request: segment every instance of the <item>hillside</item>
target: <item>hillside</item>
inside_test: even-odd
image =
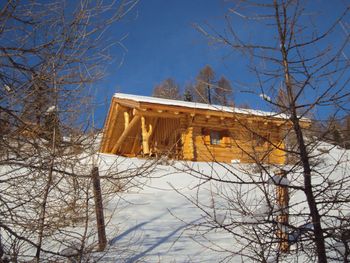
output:
[[[2,196],[7,198],[2,210],[5,215],[2,222],[1,242],[5,252],[3,258],[7,257],[9,249],[17,243],[18,259],[25,261],[32,260],[36,252],[37,233],[40,226],[44,228],[42,256],[56,262],[66,262],[67,258],[75,262],[81,256],[81,261],[116,262],[301,262],[315,262],[314,246],[311,241],[313,226],[303,190],[303,177],[300,166],[269,166],[259,167],[253,164],[234,164],[127,158],[115,155],[101,154],[90,154],[86,151],[79,154],[73,154],[61,162],[57,159],[53,166],[52,181],[48,181],[49,170],[44,166],[37,168],[37,158],[28,159],[33,163],[19,162],[2,166]],[[327,235],[326,243],[328,256],[332,262],[343,262],[342,257],[346,252],[344,244],[349,244],[348,238],[350,215],[349,195],[350,181],[349,175],[350,151],[322,142],[312,147],[312,180],[324,230]],[[101,178],[108,245],[104,252],[95,252],[97,241],[94,194],[91,176],[91,168],[98,165]],[[289,226],[283,225],[277,220],[283,211],[277,200],[277,187],[289,188]],[[278,229],[286,231],[290,244],[290,254],[278,254],[279,240],[275,237]],[[42,212],[41,207],[45,189],[47,189],[45,219],[39,225]],[[289,173],[286,178],[274,177],[281,167]],[[11,239],[14,232],[18,239]]]
[[[229,233],[231,226],[237,223],[235,230],[242,234],[246,229],[237,226],[253,223],[259,224],[259,220],[268,220],[260,215],[262,210],[269,210],[258,182],[266,181],[268,175],[252,173],[254,167],[250,165],[229,165],[210,163],[173,162],[172,165],[155,164],[148,178],[139,178],[138,184],[110,200],[106,207],[107,215],[115,211],[109,223],[109,230],[108,234],[109,244],[108,251],[102,255],[101,262],[235,262],[248,261],[248,257],[243,257],[234,254],[240,246],[243,254],[250,250],[248,240]],[[320,143],[314,151],[316,155],[322,153],[315,167],[320,171],[328,173],[327,181],[335,182],[347,177],[350,152],[325,143]],[[297,225],[304,224],[306,219],[298,213],[307,211],[303,193],[290,189],[290,213],[299,216],[290,216],[290,223]],[[125,170],[129,167],[143,167],[147,162],[135,158],[131,159],[109,155],[100,155],[102,170],[112,164],[120,163],[118,169]],[[304,253],[294,253],[283,259],[283,261],[298,260],[302,262],[308,258]],[[299,174],[288,175],[291,187],[303,185]],[[331,209],[328,214],[343,215],[350,213],[349,204],[345,203],[342,211]],[[238,187],[241,195],[242,211],[235,210],[237,204],[232,204],[237,198]],[[265,256],[272,262],[276,262],[273,248]],[[234,185],[241,179],[246,182],[252,182],[256,180],[257,184]],[[321,181],[315,175],[314,185]],[[274,191],[274,185],[270,185],[270,191]],[[251,212],[243,216],[243,210]],[[218,183],[217,178],[225,181]],[[277,168],[270,167],[272,172]],[[292,251],[297,248],[294,244]]]

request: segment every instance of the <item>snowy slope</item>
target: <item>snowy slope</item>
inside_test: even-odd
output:
[[[217,254],[197,243],[203,241],[199,236],[197,242],[192,239],[196,236],[191,231],[187,229],[190,225],[202,221],[203,214],[181,194],[189,195],[196,195],[196,189],[197,179],[183,172],[179,172],[177,168],[181,167],[182,169],[183,163],[177,163],[176,168],[162,165],[157,165],[151,176],[153,177],[142,182],[140,190],[138,186],[123,195],[117,197],[107,205],[107,209],[111,214],[117,206],[117,213],[114,214],[109,227],[117,229],[117,233],[109,233],[109,252],[99,261],[104,262],[138,262],[138,260],[148,262],[216,262],[220,258],[225,258],[224,254]],[[218,244],[226,245],[228,239],[228,235],[218,235],[211,238]],[[131,164],[140,165],[143,161],[135,159],[129,159],[124,164]],[[105,155],[101,157],[105,162],[107,158],[112,161],[113,157]],[[204,167],[208,166],[205,164],[200,164]]]
[[[230,247],[236,245],[232,236],[225,231],[218,229],[205,233],[199,232],[196,226],[213,220],[220,224],[229,223],[227,217],[228,206],[225,193],[224,184],[206,181],[200,174],[204,174],[212,178],[236,180],[232,178],[246,178],[246,172],[253,169],[248,165],[230,165],[206,163],[198,163],[175,162],[171,165],[155,165],[149,179],[143,178],[138,187],[131,188],[127,192],[115,197],[108,205],[106,209],[111,214],[116,209],[108,227],[114,231],[108,233],[109,243],[108,253],[102,255],[101,262],[237,262],[248,261],[230,253]],[[322,142],[313,153],[317,154],[328,152],[318,159],[317,169],[329,172],[329,181],[343,179],[348,170],[350,152]],[[237,221],[247,222],[252,219],[256,220],[255,216],[265,207],[261,194],[256,186],[244,186],[245,192],[250,194],[245,200],[247,207],[251,207],[252,215],[243,218],[237,214]],[[301,202],[305,197],[299,192],[291,190],[291,214],[303,211],[307,212],[307,205]],[[142,160],[118,157],[122,162],[122,166],[144,166],[146,161]],[[299,173],[295,173],[289,179],[291,185],[298,186],[302,185],[302,179]],[[108,163],[113,162],[116,157],[111,155],[100,155],[102,166],[108,167]],[[290,216],[291,223],[298,225],[306,222],[296,217]],[[207,208],[204,212],[195,205],[196,200],[200,202],[199,206]],[[296,260],[303,262],[303,256],[296,259],[285,260],[289,262]],[[338,164],[340,159],[341,164],[334,171],[333,166]],[[345,208],[341,214],[350,212]],[[317,175],[314,179],[316,185],[318,181]],[[220,206],[224,212],[220,213]],[[255,177],[260,178],[261,174]]]

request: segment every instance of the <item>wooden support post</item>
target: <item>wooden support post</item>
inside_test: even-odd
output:
[[[130,117],[128,112],[126,110],[124,113],[124,130],[126,130],[129,124]]]
[[[140,116],[134,116],[130,123],[129,123],[128,127],[127,127],[119,138],[117,142],[114,146],[111,152],[115,154],[117,153],[119,148],[129,134],[131,130],[135,127],[138,122],[140,118]]]
[[[148,155],[146,154],[150,154],[149,139],[152,133],[153,129],[151,124],[149,124],[149,129],[147,130],[145,118],[146,117],[142,116],[141,119],[142,138],[142,144],[143,154]]]
[[[102,251],[106,248],[107,242],[105,228],[104,216],[103,209],[102,196],[100,183],[99,172],[98,167],[94,167],[92,170],[93,187],[94,193],[95,209],[97,226],[98,236],[99,247],[98,251]]]
[[[289,185],[280,183],[280,184],[276,186],[276,192],[277,204],[280,212],[276,219],[278,225],[278,229],[277,230],[276,235],[279,241],[279,251],[283,253],[285,253],[289,252],[289,245],[287,228],[288,222],[288,211],[289,201],[288,186]],[[275,173],[276,178],[280,177],[285,179],[287,174],[286,171],[282,169]],[[282,178],[280,181],[278,182],[282,182]],[[277,181],[279,180],[277,178],[276,181]]]

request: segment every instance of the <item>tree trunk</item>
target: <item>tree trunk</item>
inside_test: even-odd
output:
[[[312,189],[311,175],[311,171],[309,159],[309,155],[307,151],[302,131],[296,109],[296,99],[293,93],[293,86],[290,75],[289,68],[288,53],[286,49],[286,30],[281,26],[286,24],[281,21],[280,14],[279,5],[276,0],[274,0],[276,22],[280,39],[280,43],[284,73],[285,84],[289,101],[290,119],[292,122],[293,128],[296,134],[299,151],[300,160],[303,168],[304,186],[304,191],[306,196],[314,230],[316,250],[316,254],[318,258],[318,262],[321,263],[327,262],[327,260],[323,230],[321,224],[321,219]],[[284,22],[288,20],[284,11],[283,16]]]

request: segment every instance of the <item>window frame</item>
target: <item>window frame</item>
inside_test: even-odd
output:
[[[210,145],[216,145],[214,146],[221,145],[222,145],[222,141],[223,135],[222,137],[222,132],[218,130],[209,130],[209,139]]]

